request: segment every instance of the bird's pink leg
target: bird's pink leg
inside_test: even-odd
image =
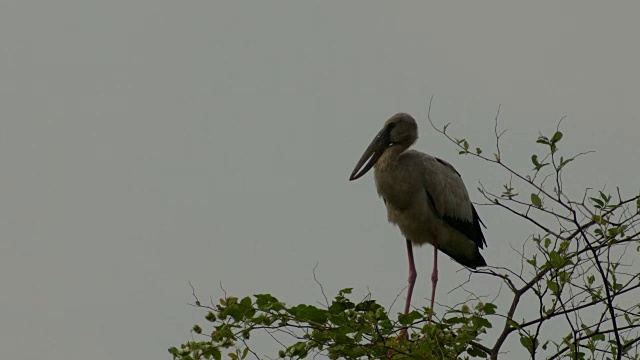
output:
[[[405,306],[404,314],[407,315],[410,309],[411,300],[415,282],[417,277],[417,274],[415,266],[411,241],[408,239],[406,240],[409,265],[408,290],[407,295]]]
[[[407,246],[407,249],[409,264],[408,290],[406,300],[404,313],[405,315],[409,313],[414,286],[417,276],[414,260],[412,246],[411,242],[408,238],[406,242]],[[406,327],[402,329],[399,337],[408,338],[407,331]]]
[[[433,313],[434,305],[436,288],[438,280],[438,267],[437,262],[438,248],[437,244],[434,244],[434,264],[432,273],[431,278],[432,282],[431,301],[431,310]],[[428,319],[428,323],[431,324],[431,318],[432,316],[430,312]]]

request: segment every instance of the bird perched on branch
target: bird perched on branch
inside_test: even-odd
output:
[[[487,243],[480,227],[481,221],[473,205],[460,175],[450,164],[445,161],[421,152],[407,149],[418,140],[417,124],[413,117],[405,113],[398,113],[389,118],[360,158],[349,179],[350,181],[358,179],[373,167],[377,192],[383,199],[387,209],[388,221],[398,226],[406,240],[409,264],[409,284],[404,313],[409,313],[414,284],[417,276],[415,267],[412,246],[428,243],[434,246],[434,261],[432,274],[431,309],[433,309],[438,276],[437,260],[438,249],[460,264],[472,268],[487,265],[479,250]]]

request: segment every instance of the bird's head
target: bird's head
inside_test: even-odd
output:
[[[413,144],[418,139],[418,133],[417,124],[414,118],[410,115],[406,113],[397,113],[391,117],[386,121],[384,126],[375,137],[358,162],[349,179],[351,181],[359,178],[371,169],[386,150],[392,147],[398,147],[398,150],[403,151]]]

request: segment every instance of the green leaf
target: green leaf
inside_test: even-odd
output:
[[[478,348],[471,346],[466,350],[469,355],[473,357],[487,358],[488,355],[485,352]]]
[[[239,298],[231,296],[226,299],[226,305],[229,306],[230,306],[237,303]]]
[[[537,143],[549,145],[550,144],[548,138],[544,136],[540,135],[536,142]]]
[[[556,143],[560,141],[562,139],[563,135],[560,131],[557,131],[552,137],[550,141],[552,142],[550,143]]]
[[[482,328],[492,328],[492,324],[486,319],[481,317],[475,316],[471,318],[473,324],[475,328],[479,329]]]
[[[477,147],[476,150],[476,154],[480,155],[482,152],[481,148]]]
[[[243,351],[241,358],[241,359],[245,359],[248,354],[249,350],[249,349],[247,346]]]
[[[342,300],[334,300],[328,309],[331,314],[340,314],[344,312],[344,311],[348,309],[352,309],[356,306],[352,302],[348,300],[343,298]]]
[[[610,194],[609,196],[605,195],[602,191],[599,191],[599,194],[603,201],[608,202],[611,198]]]
[[[622,236],[624,236],[624,232],[627,228],[629,226],[625,225],[621,225],[621,226],[608,229],[607,233],[610,238],[614,238],[619,235]]]
[[[562,254],[566,253],[567,250],[569,246],[569,241],[563,240],[560,244],[559,249],[559,253]]]
[[[558,275],[558,278],[560,282],[560,284],[564,285],[570,281],[570,277],[569,273],[565,271],[561,271]]]
[[[553,268],[559,268],[563,261],[563,260],[558,253],[554,250],[555,251],[551,251],[549,255],[550,259],[550,263]]]
[[[411,324],[415,321],[422,318],[423,316],[419,312],[414,310],[405,315],[404,314],[400,314],[398,318],[400,324],[405,325]]]
[[[484,310],[485,314],[487,314],[491,315],[496,313],[497,306],[495,304],[491,303],[488,303],[484,304]]]
[[[544,241],[544,246],[547,250],[548,249],[551,243],[551,242],[550,238],[545,238]]]
[[[208,321],[212,322],[216,321],[216,317],[214,313],[212,312],[208,312],[206,316],[205,317]]]
[[[279,302],[276,298],[269,294],[258,294],[253,296],[256,297],[256,305],[259,310],[263,311],[267,311],[271,310],[278,311],[284,309],[284,304]]]
[[[469,143],[465,140],[463,143],[463,148],[466,150],[464,151],[468,151],[469,147]]]
[[[321,323],[325,323],[328,318],[328,314],[326,310],[319,309],[314,306],[310,305],[301,304],[296,306],[288,310],[292,315],[296,316],[298,320],[305,322]]]
[[[573,159],[573,158],[568,159],[566,160],[562,160],[562,157],[561,160],[559,167],[558,165],[558,170],[562,169],[565,165],[574,160]]]
[[[531,196],[531,202],[535,207],[540,208],[542,207],[542,202],[538,195],[534,193],[532,193]]]
[[[172,347],[168,349],[168,352],[173,355],[177,357],[178,355],[179,357],[180,352],[176,347]]]
[[[240,301],[240,305],[246,308],[252,307],[251,306],[251,301],[250,297],[247,296]]]
[[[596,207],[601,208],[604,206],[604,202],[602,200],[595,198],[589,198],[589,200],[590,200],[594,203]]]
[[[270,294],[258,294],[253,296],[257,297],[256,298],[256,304],[262,311],[262,307],[271,303],[276,302],[277,302],[277,299]]]
[[[557,295],[559,292],[560,288],[557,282],[551,280],[547,280],[547,286],[551,292],[555,295]]]
[[[614,283],[612,287],[614,291],[620,291],[623,287],[623,285],[619,283]]]
[[[214,359],[216,360],[220,360],[222,359],[222,355],[219,349],[217,348],[213,348],[211,352]]]
[[[507,323],[512,327],[519,330],[521,329],[521,327],[518,323],[511,319],[507,319]]]
[[[523,335],[520,339],[521,344],[528,350],[530,354],[533,354],[538,345],[538,342],[536,338],[535,344],[532,337],[531,336]]]
[[[537,155],[533,154],[531,158],[532,162],[536,168],[540,165],[537,159]]]
[[[559,269],[569,265],[572,265],[573,263],[572,261],[566,258],[562,257],[559,253],[554,250],[550,252],[549,257],[550,257],[549,264],[552,268]]]
[[[547,163],[540,163],[538,160],[538,158],[536,154],[532,155],[531,160],[534,165],[534,168],[537,172],[545,166],[550,165]]]
[[[356,311],[363,311],[367,312],[376,310],[383,309],[381,305],[377,304],[375,300],[368,300],[357,304],[355,308]]]
[[[443,320],[445,322],[449,324],[466,324],[468,321],[469,320],[463,317],[450,317],[452,318],[447,318]]]

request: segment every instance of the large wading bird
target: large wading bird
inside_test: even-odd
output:
[[[379,196],[383,198],[388,214],[388,221],[397,225],[406,239],[409,264],[408,289],[404,312],[409,313],[414,284],[417,276],[415,267],[412,246],[428,243],[434,246],[434,258],[432,275],[431,308],[433,310],[438,274],[437,261],[438,249],[460,264],[472,268],[487,265],[479,250],[487,243],[480,227],[481,221],[471,201],[460,175],[449,163],[421,152],[407,149],[418,139],[417,124],[413,117],[405,113],[397,113],[387,120],[382,129],[375,137],[358,162],[348,180],[357,180],[373,167],[375,182]]]

